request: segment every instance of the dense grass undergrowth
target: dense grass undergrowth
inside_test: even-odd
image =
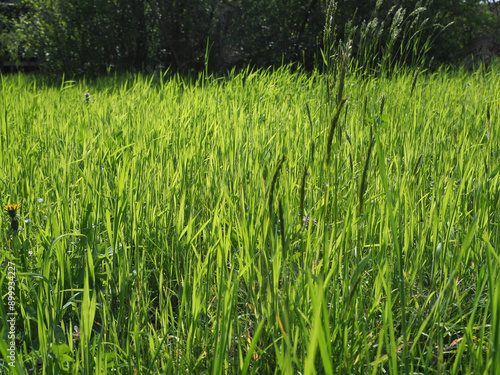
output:
[[[343,106],[329,103],[324,75],[304,75],[285,68],[274,71],[246,71],[223,79],[201,78],[191,82],[176,76],[119,76],[91,81],[63,81],[57,88],[27,75],[2,76],[0,96],[0,204],[22,204],[3,211],[0,230],[1,350],[0,368],[7,373],[66,374],[231,373],[235,374],[444,373],[489,373],[500,366],[499,189],[500,160],[499,139],[500,70],[496,68],[476,72],[400,73],[390,79],[346,77]],[[12,311],[15,315],[15,368],[9,359]],[[9,281],[15,281],[15,295],[9,294]]]

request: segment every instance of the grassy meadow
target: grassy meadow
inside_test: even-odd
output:
[[[0,103],[0,191],[2,214],[0,224],[1,351],[0,372],[18,374],[306,374],[493,373],[500,365],[500,202],[500,151],[499,147],[500,67],[476,71],[400,72],[389,78],[347,76],[339,98],[323,74],[298,72],[288,68],[233,73],[224,78],[204,77],[189,79],[171,74],[149,76],[130,75],[48,84],[42,79],[24,75],[1,76]],[[15,310],[15,367],[9,365],[9,320]],[[15,299],[8,305],[8,271],[15,265]]]

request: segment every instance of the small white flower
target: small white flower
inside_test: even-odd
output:
[[[32,221],[29,219],[24,220],[25,223],[29,223]]]
[[[43,202],[43,198],[39,198],[38,201],[38,203],[42,203]]]

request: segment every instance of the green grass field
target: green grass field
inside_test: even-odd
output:
[[[500,151],[499,147],[500,67],[470,73],[454,71],[432,73],[398,73],[390,79],[346,77],[343,94],[348,100],[337,110],[328,98],[325,77],[318,73],[306,74],[283,68],[276,71],[246,71],[223,78],[182,79],[178,76],[112,76],[93,81],[63,81],[55,87],[28,75],[1,76],[0,123],[0,205],[21,204],[19,210],[2,210],[0,234],[1,336],[0,372],[19,374],[273,374],[492,373],[500,367],[500,201]],[[9,360],[10,333],[15,332],[15,361]],[[9,280],[15,284],[15,293],[9,295]],[[9,322],[15,311],[15,327]]]

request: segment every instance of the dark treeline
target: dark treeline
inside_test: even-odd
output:
[[[4,60],[19,61],[35,61],[42,70],[49,73],[64,73],[72,75],[97,75],[110,70],[144,70],[167,69],[182,72],[208,70],[218,72],[245,66],[265,67],[297,62],[309,70],[320,65],[325,45],[324,31],[327,24],[333,25],[335,40],[328,43],[352,38],[353,54],[357,53],[360,44],[368,42],[361,35],[373,26],[372,37],[380,39],[376,49],[383,49],[391,38],[399,38],[394,33],[394,19],[399,9],[406,16],[400,26],[419,31],[408,35],[405,43],[421,37],[422,43],[433,43],[428,53],[435,63],[460,64],[470,61],[471,54],[487,60],[498,53],[500,41],[499,1],[443,0],[431,2],[412,0],[358,0],[336,0],[332,19],[328,20],[328,10],[333,5],[330,0],[33,0],[15,1],[0,3],[1,18],[0,53]],[[382,55],[384,51],[372,51]]]

